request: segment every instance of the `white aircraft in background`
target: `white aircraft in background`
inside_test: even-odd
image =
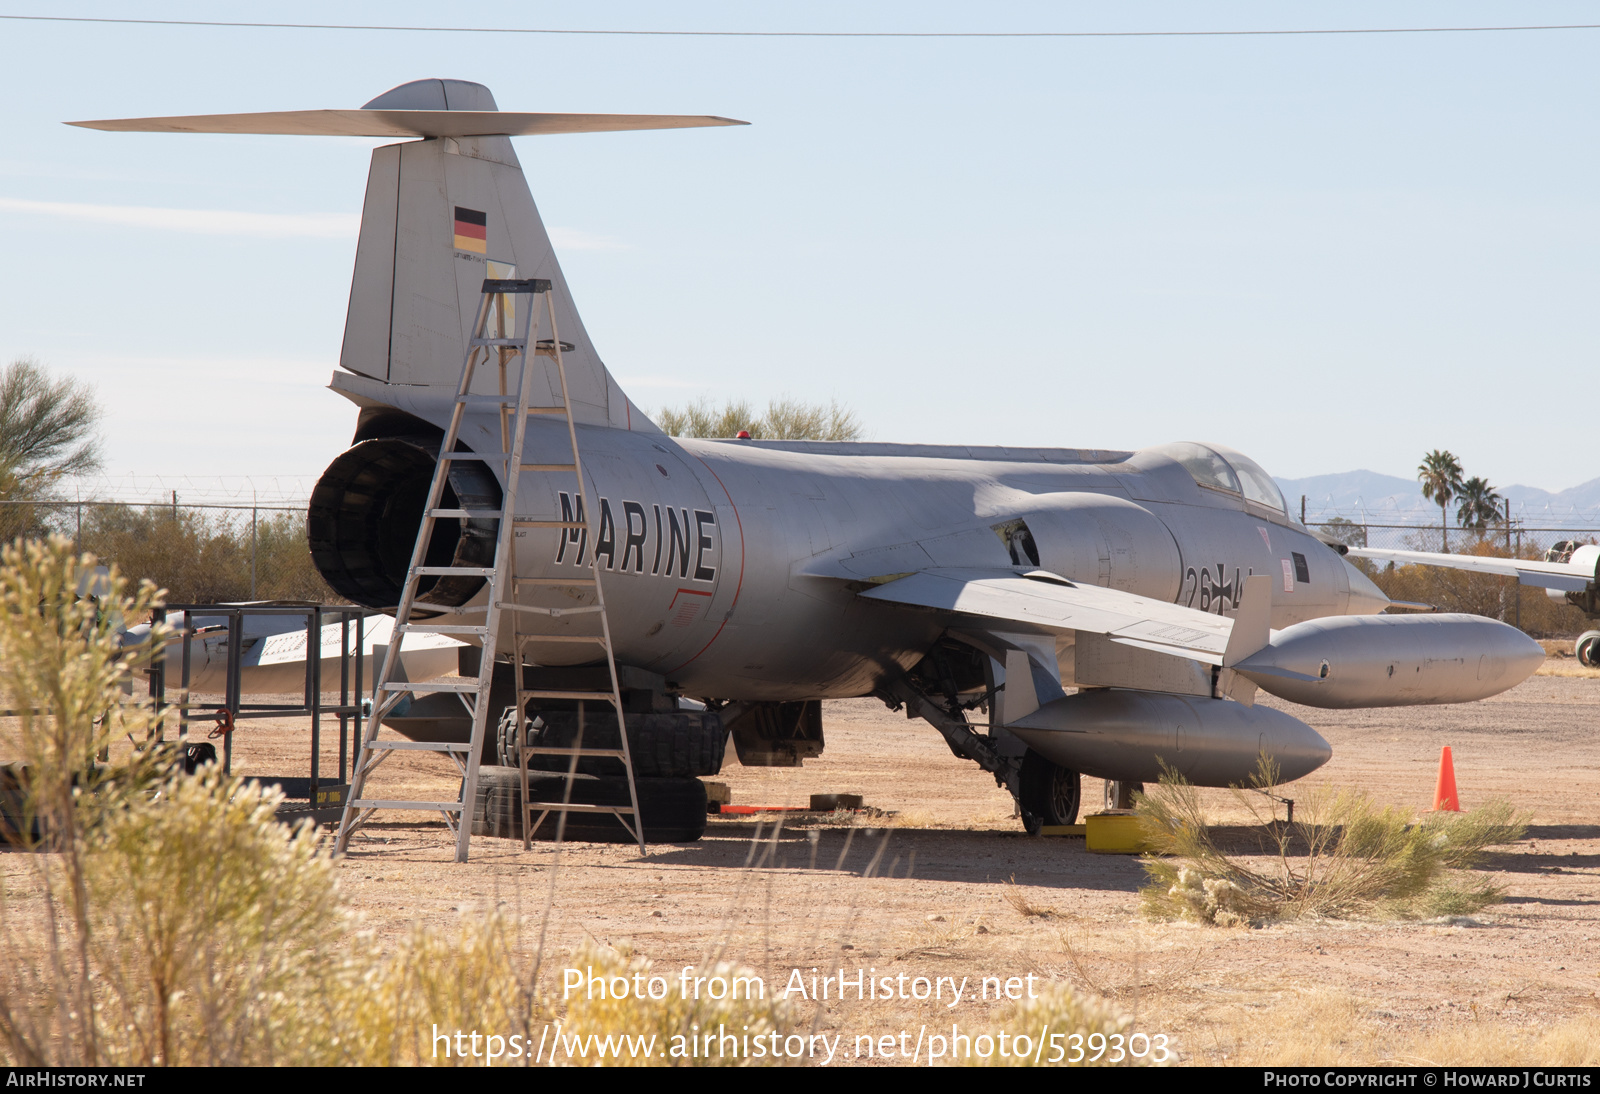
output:
[[[1533,560],[1359,547],[1337,548],[1350,556],[1401,565],[1426,565],[1515,578],[1522,585],[1543,588],[1550,599],[1577,607],[1591,620],[1600,619],[1600,546],[1560,540],[1548,550],[1543,560]],[[1588,630],[1579,636],[1574,645],[1574,655],[1587,667],[1600,667],[1600,630]]]
[[[244,615],[240,659],[240,695],[295,694],[303,692],[307,683],[308,622],[304,614]],[[178,630],[192,624],[195,633],[190,641],[189,691],[217,695],[225,692],[231,634],[227,608],[249,609],[249,604],[219,605],[216,614],[196,610],[190,619],[182,611],[169,614],[166,623]],[[408,641],[402,651],[402,680],[421,682],[457,671],[461,642],[441,635],[418,635]],[[319,636],[320,671],[323,691],[339,690],[342,646],[354,655],[356,627],[351,623],[347,643],[339,622],[322,625]],[[378,615],[365,618],[360,639],[365,660],[363,683],[369,689],[391,638],[394,620],[390,616]],[[183,641],[176,638],[167,644],[163,661],[165,685],[170,693],[182,686]],[[124,630],[124,649],[148,642],[151,624],[141,623]]]

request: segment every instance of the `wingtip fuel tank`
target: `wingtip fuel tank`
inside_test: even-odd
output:
[[[1099,778],[1154,782],[1169,768],[1197,786],[1241,785],[1257,772],[1262,755],[1270,758],[1285,783],[1319,769],[1331,756],[1331,746],[1315,729],[1281,710],[1210,698],[1115,689],[1093,689],[1059,699],[1006,726],[1043,757],[1063,767]]]
[[[1544,649],[1516,628],[1488,618],[1462,614],[1412,616],[1335,616],[1304,621],[1275,633],[1266,647],[1232,665],[1233,670],[1273,695],[1302,705],[1336,709],[1468,702],[1497,694],[1525,680],[1544,660]]]

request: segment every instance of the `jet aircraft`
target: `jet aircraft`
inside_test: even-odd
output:
[[[682,734],[730,732],[741,763],[794,766],[825,748],[821,700],[873,696],[922,719],[1014,795],[1025,827],[1071,823],[1079,812],[1080,773],[1107,779],[1118,797],[1169,767],[1201,786],[1243,782],[1267,753],[1287,782],[1327,761],[1331,746],[1300,718],[1254,702],[1258,688],[1300,705],[1350,707],[1470,701],[1503,691],[1530,675],[1543,651],[1513,627],[1475,616],[1386,616],[1382,591],[1292,517],[1271,477],[1247,456],[1218,444],[1180,442],[1134,451],[915,444],[683,439],[665,435],[618,386],[585,332],[510,142],[517,135],[742,124],[718,117],[501,113],[484,85],[438,78],[404,84],[355,109],[74,122],[107,130],[395,136],[372,154],[339,369],[329,385],[358,408],[352,446],[323,473],[311,499],[310,552],[330,586],[356,603],[391,610],[398,602],[486,278],[537,278],[551,281],[590,506],[585,512],[570,472],[523,473],[516,511],[554,513],[580,527],[518,529],[518,571],[561,579],[599,568],[630,719],[671,711]],[[492,565],[498,520],[440,520],[427,557],[461,567]],[[499,510],[504,468],[452,460],[446,506]],[[594,672],[573,642],[528,645],[526,664],[494,671],[536,673],[551,689]],[[483,580],[440,577],[419,603],[452,608],[482,603]],[[570,459],[565,422],[530,421],[531,461]],[[468,407],[460,442],[500,451],[499,411]],[[527,604],[583,606],[594,592],[549,581],[517,595]],[[677,775],[710,775],[723,758],[720,742],[711,761]]]

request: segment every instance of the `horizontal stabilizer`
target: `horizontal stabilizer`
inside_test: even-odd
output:
[[[749,124],[738,120],[714,116],[535,113],[486,110],[428,110],[348,109],[344,110],[314,110],[79,121],[67,124],[104,131],[357,136],[382,138],[512,136],[672,129]]]

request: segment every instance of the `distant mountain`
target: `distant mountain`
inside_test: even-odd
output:
[[[1440,507],[1422,496],[1418,481],[1362,470],[1342,473],[1277,480],[1294,515],[1300,514],[1300,498],[1305,495],[1307,519],[1314,521],[1338,516],[1360,522],[1438,524]],[[1600,528],[1600,477],[1566,490],[1554,493],[1535,487],[1514,485],[1498,489],[1512,503],[1513,513],[1528,528]]]
[[[1300,479],[1276,479],[1292,511],[1298,515],[1300,508],[1300,497],[1305,496],[1308,517],[1315,519],[1317,514],[1342,515],[1356,519],[1363,510],[1377,518],[1378,514],[1408,513],[1434,507],[1422,497],[1417,481],[1363,470],[1343,473],[1313,476]]]

